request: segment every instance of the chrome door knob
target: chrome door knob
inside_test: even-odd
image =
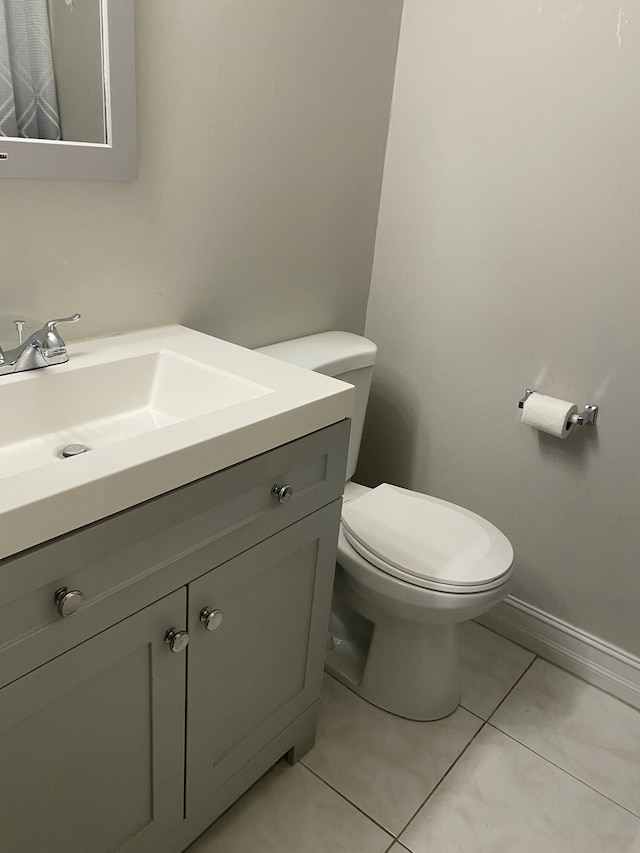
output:
[[[271,491],[273,495],[277,497],[278,501],[282,504],[288,503],[293,498],[293,486],[289,484],[284,485],[274,484]]]
[[[187,648],[189,641],[189,636],[187,631],[178,631],[174,626],[167,631],[165,637],[165,641],[170,647],[171,652],[176,653],[180,653]]]
[[[222,624],[223,618],[223,611],[216,609],[212,610],[205,606],[200,613],[200,620],[207,631],[214,631]]]
[[[54,595],[55,602],[59,615],[64,618],[72,616],[77,612],[84,602],[85,598],[83,592],[76,590],[69,591],[66,586],[57,590]]]

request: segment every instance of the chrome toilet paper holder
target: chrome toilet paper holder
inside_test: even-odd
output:
[[[582,413],[575,413],[570,416],[570,422],[579,426],[590,424],[596,425],[599,409],[598,405],[586,404]],[[518,405],[520,409],[524,408],[524,404],[526,401],[532,394],[537,393],[534,389],[527,388],[524,395],[519,401]]]

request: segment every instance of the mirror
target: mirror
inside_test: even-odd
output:
[[[21,177],[63,179],[131,180],[136,178],[135,123],[135,79],[133,25],[133,0],[0,0],[0,177]]]

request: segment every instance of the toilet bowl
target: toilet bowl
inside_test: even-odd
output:
[[[351,482],[357,460],[376,349],[369,340],[349,333],[330,332],[264,347],[262,353],[348,381],[356,388],[356,402],[352,425],[325,669],[372,704],[399,716],[422,721],[439,719],[455,711],[461,697],[456,626],[485,612],[506,596],[513,571],[513,550],[507,538],[494,525],[474,513],[452,503],[385,483],[373,489]]]
[[[339,537],[330,644],[325,669],[372,704],[412,720],[435,720],[454,712],[460,701],[457,638],[457,624],[481,615],[505,597],[512,575],[513,552],[507,538],[486,520],[455,505],[383,484],[381,499],[373,512],[362,496],[376,492],[348,482]],[[413,518],[397,520],[396,514],[409,508],[415,510]],[[414,547],[417,551],[423,542],[429,544],[415,562],[410,560]],[[364,522],[357,540],[351,532],[357,521]],[[427,527],[414,525],[419,515],[425,517]],[[385,561],[385,538],[388,534],[389,555]],[[377,511],[389,511],[386,524]],[[362,541],[370,531],[374,541]]]

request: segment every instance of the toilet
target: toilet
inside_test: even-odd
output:
[[[355,404],[351,430],[328,643],[325,664],[326,670],[365,700],[393,714],[424,722],[445,717],[457,708],[460,698],[460,679],[457,642],[458,624],[484,613],[506,596],[513,571],[513,552],[510,542],[496,527],[478,515],[452,503],[385,483],[372,489],[353,482],[377,349],[375,344],[363,337],[345,332],[327,332],[263,347],[257,352],[349,382],[355,389]]]

